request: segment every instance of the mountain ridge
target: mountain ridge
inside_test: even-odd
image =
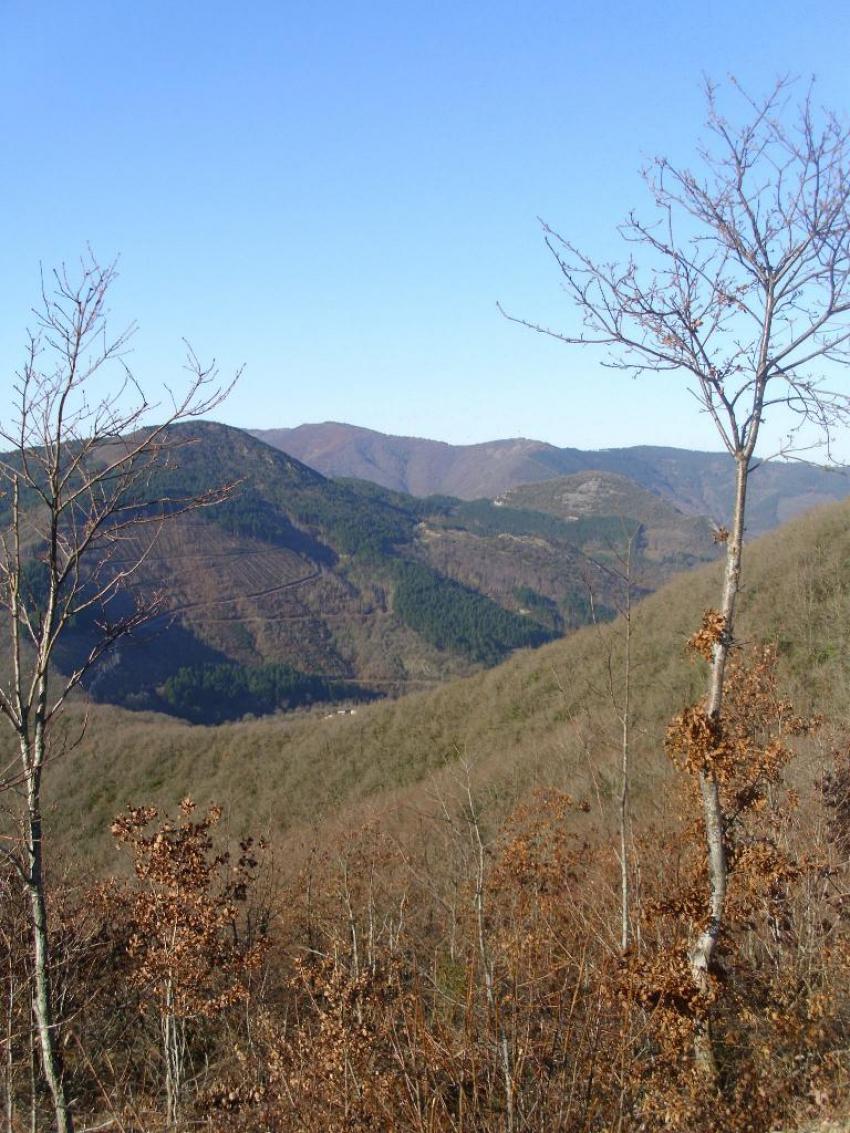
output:
[[[591,470],[611,472],[629,477],[691,515],[708,515],[718,526],[726,521],[734,490],[734,469],[727,453],[645,445],[595,450],[564,448],[525,438],[510,438],[469,445],[455,445],[425,438],[397,436],[339,422],[326,422],[285,429],[248,430],[256,437],[284,451],[326,476],[361,478],[414,496],[451,495],[461,499],[496,498],[513,488]],[[845,471],[794,460],[765,462],[752,474],[748,526],[750,535],[762,534],[814,506],[843,499],[850,493],[850,480]]]

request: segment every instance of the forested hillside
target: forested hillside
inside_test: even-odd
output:
[[[624,625],[621,618],[583,630],[532,652],[525,651],[496,667],[433,690],[359,708],[356,715],[325,720],[322,708],[304,716],[207,728],[190,727],[150,713],[131,714],[103,706],[94,711],[81,751],[56,771],[56,797],[72,799],[65,818],[77,831],[81,817],[91,838],[105,840],[103,820],[127,797],[167,802],[185,793],[228,800],[238,828],[253,815],[265,829],[281,832],[352,803],[409,788],[435,774],[453,780],[456,760],[468,761],[482,787],[490,781],[499,808],[510,807],[512,794],[534,783],[557,780],[577,795],[599,790],[608,798],[617,774],[618,671],[622,661]],[[835,730],[843,728],[845,695],[850,696],[850,650],[845,648],[850,628],[850,504],[815,511],[747,548],[748,585],[742,600],[742,637],[777,643],[782,683],[800,712],[821,711]],[[661,800],[655,785],[672,774],[661,745],[666,721],[700,683],[700,669],[686,659],[685,643],[716,588],[720,567],[708,566],[675,579],[634,609],[634,736],[638,781],[636,805],[651,812]],[[813,751],[829,749],[825,734],[818,737]],[[590,744],[595,753],[592,765],[584,758]]]
[[[136,562],[130,581],[112,600],[130,609],[164,587],[171,606],[144,633],[130,635],[52,727],[43,830],[50,850],[45,890],[57,921],[51,972],[63,1026],[76,1036],[61,1070],[80,1110],[138,1132],[162,1122],[176,1130],[198,1121],[227,1132],[328,1128],[515,1130],[507,1115],[521,1113],[530,1130],[608,1129],[619,1112],[629,1111],[629,1127],[772,1131],[778,1113],[795,1118],[827,1109],[844,1074],[850,982],[844,700],[850,681],[844,627],[850,624],[850,503],[811,513],[745,548],[746,583],[719,725],[706,724],[700,694],[722,621],[713,606],[721,575],[720,563],[680,572],[701,557],[715,555],[724,533],[617,474],[583,473],[510,492],[495,501],[417,500],[359,481],[326,483],[317,473],[243,435],[216,425],[192,425],[180,436],[179,461],[158,468],[150,489],[169,522],[146,547],[131,526],[111,569]],[[277,640],[305,618],[279,606],[280,637],[262,609],[315,584],[314,616],[363,602],[364,579],[387,621],[393,618],[436,656],[464,658],[469,674],[396,699],[380,699],[381,682],[265,658],[260,643]],[[722,801],[729,818],[730,901],[717,955],[724,996],[708,1004],[695,993],[688,963],[704,907],[705,859],[699,831],[698,779],[706,758],[723,759]],[[14,1110],[45,1108],[25,1073],[31,1038],[26,953],[15,944],[29,917],[9,874],[0,943],[6,939],[8,1000],[6,1089]],[[692,1071],[693,1034],[708,1013],[729,1081],[722,1089]],[[55,659],[66,672],[105,629],[89,614],[67,625]],[[36,546],[27,546],[20,588],[36,618],[47,591]],[[223,500],[173,516],[181,499],[204,499],[217,471],[242,470]],[[754,1105],[747,1083],[771,1084]],[[137,711],[88,700],[119,698]],[[11,732],[3,736],[10,767],[15,745]]]
[[[196,722],[215,722],[326,703],[363,701],[425,687],[500,661],[516,648],[534,647],[591,621],[614,616],[626,588],[637,597],[653,590],[674,572],[715,556],[709,521],[691,518],[620,477],[621,494],[600,499],[577,520],[541,507],[435,497],[421,500],[362,481],[332,481],[237,429],[200,423],[182,428],[178,457],[148,487],[175,510],[183,499],[222,487],[225,498],[168,523],[121,595],[113,598],[110,617],[159,590],[167,596],[163,613],[126,640],[87,679],[88,692],[99,701],[169,712]],[[56,662],[71,671],[97,640],[98,618],[94,610],[64,634]],[[110,564],[116,572],[144,547],[144,530]]]

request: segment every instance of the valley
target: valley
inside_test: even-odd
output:
[[[668,500],[617,473],[581,473],[507,491],[494,500],[411,496],[361,480],[331,480],[245,433],[219,425],[195,424],[181,439],[179,462],[156,485],[166,501],[229,484],[225,501],[168,522],[150,550],[142,554],[144,533],[131,537],[110,567],[118,572],[137,557],[142,559],[120,601],[142,603],[158,592],[164,595],[162,613],[127,640],[87,680],[88,693],[100,702],[175,713],[201,723],[212,700],[217,721],[331,701],[364,700],[429,687],[499,662],[517,648],[535,647],[589,623],[615,617],[627,587],[634,598],[650,593],[674,574],[717,556],[711,521],[682,512]],[[91,645],[91,625],[84,622],[65,635],[59,664],[71,669]],[[213,697],[205,685],[225,683],[229,674],[243,690],[229,707],[227,694]],[[254,698],[244,688],[248,681],[265,689]]]
[[[617,620],[590,626],[534,650],[523,650],[498,666],[389,701],[358,706],[356,715],[327,718],[322,706],[286,715],[210,727],[191,726],[165,716],[102,705],[90,706],[87,732],[74,758],[56,763],[50,797],[68,804],[51,812],[65,842],[81,834],[86,856],[107,851],[109,816],[128,799],[144,798],[165,805],[184,794],[226,802],[234,827],[290,839],[293,848],[307,838],[313,822],[359,823],[367,812],[390,810],[404,829],[440,790],[452,791],[459,759],[474,767],[475,783],[503,817],[533,784],[557,784],[577,796],[611,796],[618,776],[618,711],[605,673],[623,665],[623,623]],[[742,600],[741,635],[777,641],[783,684],[799,711],[822,711],[830,722],[826,732],[814,737],[800,766],[815,766],[834,729],[841,732],[845,700],[850,694],[850,579],[844,567],[850,559],[850,503],[821,509],[756,542],[748,550],[749,583]],[[651,821],[660,787],[673,774],[661,747],[666,721],[700,684],[700,670],[685,660],[684,643],[719,583],[719,563],[673,578],[655,595],[648,596],[634,609],[634,804],[642,821]],[[72,736],[84,706],[78,705],[63,727]]]
[[[614,941],[623,875],[636,887],[628,925],[665,933],[678,949],[690,922],[678,912],[702,868],[698,842],[684,833],[694,821],[693,785],[669,756],[670,729],[701,693],[707,665],[687,647],[722,583],[715,526],[619,473],[590,470],[506,489],[492,500],[410,496],[363,481],[333,481],[235,429],[194,422],[154,486],[166,519],[156,540],[131,525],[109,569],[137,567],[114,599],[120,610],[165,595],[161,613],[117,644],[54,724],[43,806],[53,865],[67,880],[49,889],[71,951],[84,946],[100,966],[84,977],[61,966],[70,996],[88,995],[85,1027],[105,1036],[98,1073],[124,1106],[155,1106],[114,1026],[132,1009],[141,1036],[148,1026],[134,966],[137,902],[163,899],[173,882],[151,877],[146,859],[162,852],[182,894],[186,868],[208,878],[193,898],[213,917],[219,875],[225,911],[216,939],[236,960],[254,940],[261,988],[245,968],[238,998],[190,1033],[214,1055],[203,1076],[237,1096],[225,1128],[242,1133],[264,1112],[286,1113],[284,1129],[300,1127],[307,1097],[335,1113],[336,1093],[313,1083],[314,1058],[325,1058],[326,1011],[338,1010],[344,1035],[367,1029],[357,1073],[387,1059],[387,1089],[396,1089],[394,1026],[416,1022],[416,1051],[461,1027],[486,1068],[492,1066],[492,1009],[477,971],[482,938],[500,981],[522,980],[500,1008],[517,1028],[544,1028],[524,1090],[549,1089],[550,1002],[584,1024],[592,999],[575,996],[576,979],[607,996],[621,984],[652,995],[668,976],[646,971]],[[850,501],[818,508],[746,544],[735,665],[755,664],[761,714],[734,726],[755,745],[755,779],[742,763],[729,790],[754,808],[745,828],[764,846],[776,822],[800,867],[788,877],[788,902],[820,876],[836,839],[832,803],[816,803],[845,741],[844,703],[850,692]],[[221,1026],[238,1028],[243,1003],[264,1005],[254,1054],[235,1069]],[[80,662],[102,624],[84,617],[70,624],[55,654],[59,677]],[[256,1064],[302,1066],[310,1084],[235,1094]],[[418,1053],[431,1093],[451,1113],[455,1074],[434,1053]],[[330,980],[370,980],[347,1006],[326,1009],[323,978],[327,963]],[[171,516],[169,506],[222,481],[232,485],[222,503]],[[298,1039],[311,1053],[278,1052],[281,1008],[298,1003]],[[758,921],[732,922],[727,963],[741,965],[736,947],[761,948]],[[606,997],[601,1050],[622,1041],[630,1015]],[[639,831],[623,867],[617,853],[621,792],[628,781],[628,822]],[[639,1039],[628,1090],[642,1109],[651,1068]],[[824,898],[818,934],[843,934],[842,916]],[[454,981],[467,988],[463,1012],[441,1015]],[[192,1110],[220,1118],[217,1100],[197,1091]],[[489,1089],[479,1096],[483,1130],[500,1093]],[[71,1056],[69,1073],[88,1090],[89,1064]],[[832,950],[817,970],[834,981],[841,962]],[[787,787],[769,770],[780,754],[789,760]],[[393,1094],[377,1111],[407,1112],[405,1096]],[[187,958],[202,928],[186,921]],[[429,963],[437,983],[418,984],[415,972]],[[397,969],[406,999],[385,988]],[[127,971],[128,986],[110,978],[111,965]],[[13,736],[6,732],[0,750],[13,760]],[[790,713],[818,714],[811,730]],[[589,1075],[580,1050],[568,1062]],[[222,986],[220,967],[203,984]]]

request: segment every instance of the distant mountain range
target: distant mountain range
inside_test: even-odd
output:
[[[346,424],[329,422],[286,429],[255,430],[253,435],[299,459],[327,477],[358,477],[413,496],[448,494],[462,499],[495,498],[514,488],[591,470],[622,475],[666,500],[685,513],[708,516],[719,524],[727,521],[733,494],[733,465],[727,454],[648,446],[587,451],[518,438],[471,445],[453,445],[432,440],[393,436]],[[850,476],[803,461],[772,461],[763,465],[751,480],[748,525],[750,535],[760,534],[817,505],[842,499],[850,493]]]
[[[237,483],[231,499],[172,521],[134,576],[134,588],[168,594],[169,612],[148,629],[121,643],[88,685],[96,700],[167,711],[198,722],[214,722],[320,702],[362,699],[426,687],[500,661],[516,648],[537,646],[595,619],[611,618],[622,603],[627,546],[631,543],[631,586],[637,597],[653,591],[674,573],[716,556],[710,521],[681,512],[667,500],[617,473],[581,473],[507,491],[497,501],[439,496],[417,498],[362,480],[332,480],[245,432],[210,422],[181,427],[194,442],[180,447],[179,468],[164,469],[155,491],[181,499],[227,481]],[[82,618],[64,640],[58,663],[68,669],[90,648],[96,623]]]

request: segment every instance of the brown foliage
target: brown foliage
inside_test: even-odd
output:
[[[467,784],[408,837],[392,837],[381,819],[324,839],[277,906],[278,944],[261,944],[245,917],[257,862],[248,842],[232,858],[215,850],[216,809],[198,818],[188,800],[178,820],[162,822],[150,808],[131,809],[117,819],[114,833],[133,850],[136,875],[132,886],[113,885],[89,906],[88,966],[62,976],[68,1004],[86,1004],[74,1018],[75,1049],[69,1063],[81,1105],[97,1116],[118,1114],[127,1130],[156,1130],[163,1121],[158,1019],[171,1003],[188,1025],[180,1120],[226,1133],[394,1130],[422,1133],[526,1133],[662,1130],[759,1133],[834,1109],[847,1095],[850,1030],[850,949],[847,838],[850,759],[838,755],[816,794],[797,794],[784,781],[797,737],[810,727],[778,690],[774,650],[756,647],[734,652],[723,714],[713,723],[698,705],[671,725],[670,752],[686,771],[713,760],[720,778],[730,875],[728,918],[705,991],[696,991],[689,965],[690,948],[705,918],[706,871],[695,776],[681,774],[668,789],[669,821],[641,825],[632,852],[634,908],[630,950],[620,953],[618,844],[608,834],[604,812],[551,788],[530,793],[505,819]],[[693,1029],[709,1019],[718,1050],[719,1082],[710,1088],[694,1068]],[[108,1029],[110,1016],[123,1019],[123,1033]],[[24,1062],[16,1067],[18,1090],[25,1079]]]
[[[687,645],[693,652],[702,657],[707,661],[711,661],[715,645],[723,639],[727,629],[726,619],[721,613],[710,608],[704,611],[700,627],[688,640]]]
[[[139,887],[125,896],[132,931],[128,943],[132,981],[163,1010],[167,1009],[182,1018],[213,1015],[247,994],[246,976],[260,962],[266,941],[244,942],[235,931],[239,904],[244,902],[257,865],[251,838],[240,843],[240,856],[233,862],[229,853],[213,853],[212,828],[221,820],[221,807],[211,807],[201,819],[192,821],[195,804],[188,798],[181,803],[182,822],[165,821],[152,834],[145,831],[157,817],[156,807],[130,807],[112,823],[112,832],[116,840],[131,847]]]
[[[731,806],[732,814],[758,806],[769,784],[777,782],[791,755],[788,740],[812,729],[818,721],[796,716],[790,703],[778,695],[776,688],[776,650],[772,645],[754,649],[751,655],[733,652],[727,667],[725,704],[720,716],[711,717],[702,703],[687,706],[669,723],[665,743],[668,755],[680,770],[713,775],[724,788],[734,783],[737,795]],[[689,643],[694,650],[709,657],[718,633],[722,633],[722,618],[707,610],[702,627]]]

